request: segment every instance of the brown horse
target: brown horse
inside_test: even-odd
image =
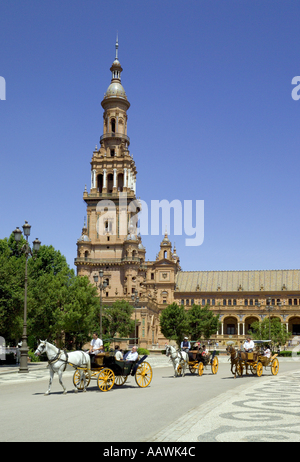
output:
[[[232,345],[228,345],[226,349],[228,355],[230,355],[231,365],[231,372],[234,376],[235,379],[238,372],[238,375],[242,376],[243,368],[243,362],[246,366],[246,374],[248,374],[247,368],[248,370],[247,357],[247,353],[240,351],[236,351],[234,347]]]

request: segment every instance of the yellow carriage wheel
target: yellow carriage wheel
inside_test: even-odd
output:
[[[81,378],[80,370],[76,369],[73,376],[73,383],[75,387],[79,390],[83,390],[84,388],[84,380],[82,379]],[[87,369],[82,372],[85,374],[86,386],[87,388],[90,383],[91,377],[91,373]]]
[[[148,386],[151,382],[152,378],[152,369],[149,363],[144,361],[139,366],[136,371],[135,376],[135,380],[138,386],[142,388],[144,388]]]
[[[273,375],[277,375],[279,371],[279,360],[276,358],[274,358],[271,364],[271,371]]]
[[[127,380],[128,376],[123,376],[119,375],[121,376],[115,376],[115,381],[114,385],[119,386],[120,386],[124,385]]]
[[[97,379],[98,388],[102,391],[105,392],[111,390],[115,382],[115,377],[114,373],[111,369],[107,368],[103,368],[99,373]]]
[[[198,366],[198,363],[196,362],[192,362],[194,363],[189,363],[189,370],[191,374],[195,374],[197,370]]]
[[[250,368],[253,375],[256,375],[257,372],[256,371],[257,364],[255,363],[254,363],[250,365]]]
[[[218,358],[215,356],[212,362],[211,367],[212,373],[215,374],[218,372],[219,362],[218,363]]]
[[[256,367],[256,374],[258,377],[262,377],[261,376],[263,373],[263,366],[261,362],[259,361],[258,360]]]
[[[204,367],[202,362],[199,362],[198,369],[198,375],[201,376],[203,375]]]

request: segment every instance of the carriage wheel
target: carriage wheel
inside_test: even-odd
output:
[[[279,371],[279,360],[276,358],[274,358],[271,364],[271,371],[273,375],[277,375]]]
[[[84,381],[85,380],[81,379],[80,372],[80,370],[76,369],[73,376],[73,383],[75,387],[79,390],[83,390],[84,388]],[[85,376],[86,384],[86,386],[87,388],[90,383],[91,377],[91,373],[86,368],[83,372]]]
[[[119,386],[120,386],[124,385],[127,380],[128,376],[123,376],[119,375],[121,376],[115,376],[115,381],[114,385]]]
[[[138,386],[142,388],[144,388],[148,386],[151,382],[152,378],[152,369],[149,363],[147,362],[142,362],[139,366],[135,374],[135,380]]]
[[[256,363],[254,363],[250,365],[250,369],[253,375],[256,375],[257,374],[256,367],[257,367]]]
[[[198,364],[196,363],[189,363],[189,370],[191,374],[195,374],[197,370],[198,366]]]
[[[98,375],[97,382],[98,386],[100,390],[105,392],[111,390],[115,382],[115,377],[114,373],[111,369],[107,368],[103,368]]]
[[[262,377],[261,376],[263,373],[263,366],[261,362],[259,360],[257,363],[256,369],[256,373],[258,377]]]
[[[203,375],[204,367],[202,362],[200,362],[198,366],[198,375],[201,376]]]
[[[219,358],[215,357],[214,358],[211,365],[211,369],[213,374],[216,374],[218,371],[219,364],[218,359]]]

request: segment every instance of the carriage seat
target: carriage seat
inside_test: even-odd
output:
[[[257,361],[258,354],[256,353],[258,352],[249,352],[245,354],[248,356],[247,357],[247,361]]]
[[[109,357],[109,352],[105,352],[107,353],[100,353],[96,355],[95,354],[95,358],[94,360],[96,365],[101,366],[103,366],[104,359],[105,357]]]
[[[189,360],[194,361],[197,359],[197,354],[199,353],[198,350],[190,350],[188,354],[189,358]]]

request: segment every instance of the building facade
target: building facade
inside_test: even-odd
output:
[[[100,147],[96,147],[91,158],[91,184],[89,192],[86,187],[83,196],[87,209],[87,218],[77,243],[77,257],[75,261],[78,276],[86,275],[94,283],[93,277],[102,270],[106,286],[103,292],[103,303],[108,305],[121,298],[131,302],[133,296],[139,300],[135,305],[136,331],[132,333],[132,338],[138,338],[140,346],[149,348],[156,347],[163,347],[165,340],[159,329],[159,317],[162,310],[168,305],[175,302],[189,309],[193,304],[208,305],[214,313],[219,315],[221,327],[215,338],[222,343],[231,338],[237,340],[244,339],[254,321],[263,319],[267,316],[277,317],[286,325],[286,329],[296,335],[300,334],[300,270],[246,271],[201,271],[197,272],[181,271],[180,260],[166,233],[161,243],[155,261],[145,261],[146,250],[143,245],[141,237],[135,233],[137,216],[141,206],[136,196],[137,172],[135,162],[129,150],[130,139],[127,133],[128,112],[130,104],[121,82],[122,68],[118,58],[118,41],[115,59],[110,69],[112,79],[101,103],[103,110],[103,133],[100,138]],[[271,303],[266,302],[270,296]]]

